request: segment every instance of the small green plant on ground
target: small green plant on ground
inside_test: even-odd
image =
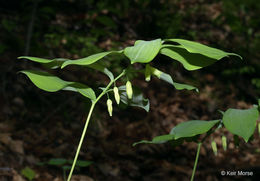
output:
[[[234,56],[241,58],[238,54],[230,53],[195,42],[181,39],[168,39],[164,40],[160,39],[156,39],[151,41],[137,40],[134,45],[119,51],[111,51],[99,53],[83,58],[75,60],[71,60],[62,58],[49,59],[24,56],[18,58],[21,59],[26,59],[43,64],[51,69],[64,68],[70,65],[75,65],[84,66],[104,73],[109,77],[110,81],[105,87],[100,87],[97,89],[93,89],[83,83],[67,81],[61,79],[47,72],[32,70],[24,70],[20,72],[28,76],[31,81],[40,89],[50,92],[55,92],[61,90],[73,91],[78,93],[91,100],[91,106],[86,121],[71,168],[67,181],[70,181],[75,167],[82,144],[86,134],[87,129],[91,116],[96,105],[104,95],[107,95],[107,104],[109,115],[112,116],[113,108],[113,104],[110,98],[112,93],[115,99],[117,104],[122,103],[131,106],[137,106],[149,111],[149,100],[144,98],[141,91],[137,88],[133,87],[130,80],[135,77],[137,73],[144,74],[146,81],[150,81],[152,75],[173,85],[177,90],[181,90],[185,89],[199,91],[196,87],[190,85],[174,82],[170,75],[151,66],[150,63],[159,53],[179,62],[189,71],[196,70],[208,66],[225,57]],[[125,67],[121,73],[115,77],[111,71],[110,72],[103,62],[99,60],[111,54],[117,55],[121,54],[125,55],[130,61],[129,66]],[[196,129],[197,130],[196,134],[200,134],[208,130],[216,124],[220,124],[218,120],[211,122],[198,122]],[[145,64],[145,67],[137,69],[132,66],[132,64],[137,63]],[[117,82],[122,78],[125,85],[117,87]],[[189,122],[179,125],[182,127],[191,126]],[[171,134],[166,136],[170,141],[170,138],[175,139]],[[193,132],[191,136],[195,136]],[[188,137],[191,135],[186,135],[184,136]],[[183,130],[185,134],[185,129],[182,129]]]
[[[41,166],[45,165],[54,166],[62,169],[63,173],[63,179],[66,180],[66,172],[71,169],[71,166],[70,166],[73,162],[73,160],[69,160],[62,158],[54,158],[50,159],[50,160],[46,162],[41,162],[37,164]],[[75,167],[75,169],[79,169],[81,168],[90,166],[90,165],[94,162],[90,161],[77,160]]]
[[[35,171],[28,167],[25,167],[25,168],[21,170],[21,174],[26,178],[31,181],[32,180],[34,179],[36,175]]]

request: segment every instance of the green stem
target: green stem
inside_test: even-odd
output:
[[[199,157],[201,146],[202,143],[200,141],[198,144],[197,150],[196,157],[193,169],[192,174],[191,181],[195,180],[194,179],[195,174],[196,170]]]
[[[97,98],[97,99],[92,102],[91,107],[88,114],[84,128],[81,136],[80,141],[78,145],[77,149],[73,162],[69,175],[67,181],[70,181],[76,164],[78,158],[79,152],[80,152],[83,141],[84,140],[88,125],[93,111],[96,104],[101,98],[104,94],[106,94],[108,89],[109,89],[112,84],[124,75],[125,75],[125,69],[123,72],[114,79],[110,81],[110,82],[107,86],[100,94]]]
[[[92,113],[95,106],[95,102],[93,102],[91,106],[90,111],[89,111],[87,119],[82,133],[80,141],[78,145],[77,151],[75,155],[71,169],[68,177],[67,181],[70,181],[76,164],[79,153],[83,142],[86,132],[90,119]]]

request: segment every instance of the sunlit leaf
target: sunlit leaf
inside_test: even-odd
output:
[[[253,134],[256,127],[256,122],[259,116],[259,113],[256,107],[253,108],[245,110],[237,109],[229,109],[224,113],[223,120],[224,125],[230,132],[234,134],[242,137],[245,141],[246,142],[248,142],[249,139]]]
[[[21,56],[17,58],[20,59],[27,59],[35,62],[42,63],[49,63],[53,61],[53,60],[41,58],[35,57],[25,56]]]
[[[236,54],[232,53],[224,52],[224,51],[201,44],[200,43],[187,40],[179,39],[170,39],[166,40],[166,42],[168,41],[180,44],[176,45],[164,44],[162,50],[161,48],[160,53],[178,61],[183,64],[184,68],[188,70],[195,70],[208,66],[221,59],[225,57],[234,56],[236,56],[242,59],[242,57]]]
[[[161,39],[157,39],[155,40],[147,41],[139,40],[136,42],[134,46],[128,47],[124,49],[124,54],[130,59],[131,63],[132,64],[137,62],[142,63],[147,63],[153,60],[157,54],[158,54],[161,47],[162,42]]]
[[[197,42],[181,39],[168,39],[165,41],[169,41],[177,43],[183,46],[188,52],[193,53],[197,53],[208,57],[214,59],[219,60],[227,56],[233,55],[231,56],[237,56],[242,59],[243,58],[239,55],[234,53],[230,53],[214,48],[207,46]]]
[[[47,59],[35,57],[25,56],[20,56],[22,57],[18,57],[18,59],[26,59],[39,63],[41,63],[48,68],[55,69],[61,67],[61,66],[64,62],[68,60],[69,59],[59,58],[51,59]]]
[[[63,68],[69,65],[89,65],[94,63],[106,56],[113,53],[121,53],[124,51],[110,51],[108,52],[104,52],[91,55],[87,57],[75,60],[70,60],[66,61],[63,63],[61,68]]]
[[[201,134],[203,134],[207,132],[215,125],[219,122],[221,121],[219,120],[208,121],[196,120],[191,120],[193,121],[189,121],[183,122],[179,124],[171,130],[170,134],[173,134],[175,139],[188,137],[192,137]]]
[[[46,91],[51,92],[55,92],[61,90],[65,90],[74,91],[78,92],[84,96],[91,99],[91,100],[95,100],[96,98],[95,92],[92,89],[85,85],[80,83],[65,81],[61,79],[46,72],[30,70],[25,70],[20,72],[26,74],[33,83],[39,88]]]

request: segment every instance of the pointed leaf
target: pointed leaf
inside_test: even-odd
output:
[[[174,86],[177,90],[181,90],[185,89],[190,90],[196,90],[198,93],[198,89],[195,87],[187,84],[183,84],[179,83],[173,81],[172,77],[168,74],[161,71],[153,67],[151,67],[150,65],[145,67],[147,68],[145,69],[149,69],[149,73],[168,83]]]
[[[150,41],[137,40],[134,46],[128,47],[124,49],[124,54],[130,59],[131,63],[132,64],[137,62],[142,63],[147,63],[153,60],[157,54],[158,54],[161,47],[162,42],[161,39],[158,39]]]
[[[74,91],[78,92],[84,96],[91,99],[91,100],[95,100],[96,98],[95,92],[92,89],[85,85],[80,83],[65,81],[61,79],[46,72],[29,70],[25,70],[20,72],[26,74],[33,83],[39,88],[46,91],[51,92],[55,92],[61,90],[65,90]]]
[[[219,122],[221,121],[219,120],[208,121],[196,120],[191,120],[193,121],[189,121],[183,122],[179,124],[171,130],[170,134],[173,134],[175,139],[188,137],[192,137],[201,134],[203,134],[209,131],[213,126]]]
[[[67,163],[67,160],[62,158],[52,158],[54,159],[50,159],[47,163],[47,164],[52,165],[59,166],[63,165]]]
[[[53,69],[61,67],[61,66],[63,63],[64,62],[68,60],[69,59],[59,58],[51,59],[47,59],[35,57],[25,56],[20,56],[22,57],[18,57],[18,59],[27,59],[38,63],[42,63],[43,64],[49,68],[52,68]]]
[[[81,167],[87,167],[92,164],[94,163],[92,161],[88,161],[78,160],[76,162],[76,166]],[[69,160],[68,164],[69,163],[72,164],[73,162],[73,160]]]
[[[174,135],[168,134],[167,135],[163,135],[157,136],[152,139],[152,141],[143,140],[135,143],[132,145],[135,146],[138,144],[142,144],[144,143],[147,144],[159,144],[164,143],[166,142],[174,139]]]
[[[192,120],[194,121],[190,121],[184,122],[179,124],[171,130],[170,134],[158,136],[153,138],[152,141],[143,140],[135,143],[132,145],[134,146],[138,144],[144,143],[147,144],[158,144],[173,140],[175,144],[182,143],[182,138],[185,138],[185,140],[189,140],[189,137],[193,137],[197,135],[206,133],[207,132],[215,125],[221,121],[219,120],[208,121],[196,120]]]
[[[113,53],[121,53],[124,51],[108,51],[110,52],[105,52],[94,54],[84,58],[75,60],[69,60],[63,63],[62,67],[60,68],[63,68],[67,66],[68,65],[88,65],[92,64],[106,56]]]
[[[39,88],[46,91],[51,92],[55,92],[64,88],[68,84],[67,82],[63,80],[58,77],[52,75],[46,72],[38,71],[29,70],[25,70],[20,72],[26,74],[35,85]]]
[[[169,57],[173,59],[178,61],[183,64],[184,68],[188,70],[196,70],[210,65],[217,61],[216,59],[210,58],[200,54],[191,53],[186,50],[180,46],[178,47],[166,48],[162,48],[160,51],[160,53]]]
[[[130,106],[138,107],[142,108],[146,111],[149,112],[150,105],[149,100],[144,98],[141,91],[139,89],[135,88],[133,88],[133,92],[132,99],[128,99],[127,92],[126,94],[126,89],[125,85],[123,86],[118,87],[120,95],[121,102],[122,102],[127,105]]]
[[[56,58],[54,59],[53,60],[53,61],[49,63],[43,64],[45,67],[52,69],[56,69],[61,67],[64,62],[69,60],[70,59],[60,58]]]
[[[65,87],[61,90],[66,90],[71,91],[78,92],[82,95],[86,97],[92,99],[90,100],[95,100],[96,98],[95,92],[89,87],[86,85],[81,83],[75,82],[69,82],[66,87]]]
[[[53,60],[41,58],[35,57],[25,56],[21,56],[17,58],[20,59],[27,59],[35,62],[42,63],[49,63],[53,61]]]
[[[253,134],[256,127],[256,122],[259,116],[259,113],[256,107],[253,108],[245,110],[237,109],[229,109],[224,113],[223,120],[224,126],[232,133],[239,136],[243,137],[243,138],[247,143],[249,139]]]
[[[243,58],[239,55],[238,54],[225,52],[221,50],[207,46],[197,42],[181,39],[169,39],[165,41],[169,41],[177,43],[183,46],[188,52],[193,53],[197,53],[208,57],[214,59],[219,60],[225,57],[230,55],[237,56],[242,59]]]
[[[105,66],[100,64],[100,63],[97,62],[95,63],[87,66],[91,68],[99,71],[102,72],[109,77],[111,81],[114,80],[114,76],[112,72],[108,70]]]

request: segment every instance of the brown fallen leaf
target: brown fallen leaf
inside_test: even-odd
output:
[[[23,142],[19,140],[13,140],[10,135],[11,134],[0,134],[0,142],[3,143],[13,152],[21,154],[24,154]]]
[[[9,145],[9,147],[12,151],[20,154],[24,154],[23,142],[19,140],[15,141],[17,140],[12,140]]]
[[[71,181],[93,181],[95,180],[90,177],[81,175],[75,175],[73,176],[72,177]]]
[[[18,174],[15,170],[11,171],[13,172],[13,177],[12,181],[25,181],[22,176]]]

